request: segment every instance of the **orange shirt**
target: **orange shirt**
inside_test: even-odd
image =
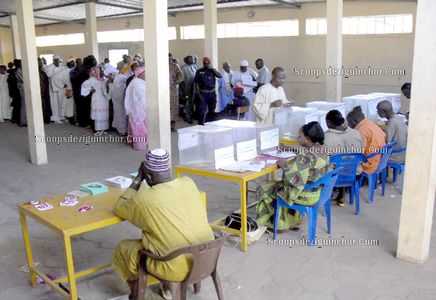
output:
[[[382,148],[385,144],[386,139],[385,134],[381,128],[377,124],[367,119],[365,119],[358,123],[355,129],[358,130],[362,137],[363,142],[364,154],[367,155],[371,153],[375,152]],[[371,173],[375,172],[378,166],[381,157],[378,155],[369,159],[367,163],[362,164],[363,171],[367,173]]]

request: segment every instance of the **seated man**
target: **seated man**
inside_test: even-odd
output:
[[[201,202],[200,193],[193,181],[186,177],[170,180],[169,155],[165,150],[158,149],[148,152],[146,161],[141,164],[137,176],[130,187],[119,199],[114,208],[115,214],[131,223],[143,231],[142,239],[121,241],[116,248],[113,257],[113,266],[122,279],[127,282],[131,290],[131,297],[135,295],[138,272],[139,256],[138,251],[145,249],[159,256],[164,256],[179,248],[212,240],[215,238],[208,223],[206,211]],[[168,262],[158,262],[147,258],[147,270],[162,279],[170,281],[183,281],[189,273],[191,260],[184,256],[180,256]],[[149,186],[140,183],[145,179]]]
[[[405,117],[401,115],[395,114],[393,110],[392,103],[386,100],[378,103],[377,108],[378,115],[382,118],[388,119],[386,126],[384,130],[386,134],[386,143],[395,142],[397,143],[394,146],[394,150],[407,147],[407,131],[408,131]],[[396,155],[392,155],[392,159],[404,162],[405,158],[405,152]]]
[[[332,110],[327,113],[326,118],[326,122],[328,129],[325,135],[325,140],[324,144],[328,151],[328,153],[357,153],[362,152],[362,148],[363,144],[362,138],[357,130],[348,127],[342,114],[337,110]]]
[[[360,134],[362,138],[363,144],[363,153],[366,155],[380,151],[385,144],[385,134],[381,128],[373,122],[365,118],[360,106],[356,106],[347,116],[347,120],[350,127],[357,130]],[[380,160],[380,155],[377,155],[367,160],[369,161],[361,165],[364,172],[370,174],[376,171]]]
[[[320,197],[320,189],[312,191],[305,191],[304,187],[306,183],[316,181],[322,177],[329,167],[329,161],[323,147],[324,139],[324,133],[321,126],[318,122],[310,122],[301,128],[299,134],[298,141],[301,146],[300,150],[296,157],[289,161],[281,161],[277,164],[284,171],[283,180],[270,182],[259,187],[257,192],[259,201],[256,208],[257,216],[257,222],[269,228],[273,228],[274,219],[274,202],[278,194],[290,204],[313,205],[319,201]],[[286,230],[298,228],[302,221],[300,215],[293,210],[286,209],[281,211],[278,226],[278,230]]]
[[[225,109],[225,113],[226,115],[235,116],[237,113],[237,108],[240,107],[249,106],[249,101],[244,95],[244,89],[242,86],[238,85],[233,89],[234,96],[231,102],[227,105]]]
[[[412,87],[410,82],[407,82],[403,84],[401,88],[402,95],[401,96],[401,108],[400,113],[406,116],[407,119],[409,119],[409,113],[411,94],[411,89]]]
[[[347,126],[341,113],[337,110],[330,110],[326,116],[326,122],[328,129],[325,133],[325,140],[324,144],[329,154],[342,153],[359,153],[363,152],[363,143],[361,135],[358,131]],[[335,188],[333,195],[333,198],[337,205],[341,207],[345,206],[343,200],[344,192],[344,188]]]

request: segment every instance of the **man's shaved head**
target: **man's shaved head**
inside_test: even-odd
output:
[[[364,118],[365,120],[365,115],[364,115],[360,106],[356,106],[349,114],[348,112],[347,119],[348,124],[351,128],[355,128]]]
[[[389,119],[394,113],[392,103],[386,100],[383,100],[377,104],[377,111],[379,116],[383,118],[387,118]]]

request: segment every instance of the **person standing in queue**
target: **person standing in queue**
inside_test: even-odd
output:
[[[203,67],[199,69],[196,73],[194,80],[194,86],[198,96],[199,100],[198,106],[199,124],[202,125],[206,122],[213,121],[215,117],[215,111],[217,102],[216,89],[216,78],[222,78],[221,73],[214,69],[209,58],[204,56],[203,61]]]

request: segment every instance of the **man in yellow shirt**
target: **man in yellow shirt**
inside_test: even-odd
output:
[[[208,241],[214,239],[213,233],[208,223],[206,210],[200,199],[201,195],[194,182],[187,177],[170,180],[169,155],[165,150],[157,149],[148,152],[146,160],[141,165],[138,171],[138,175],[129,188],[120,198],[117,202],[114,209],[115,214],[131,223],[143,231],[142,239],[132,240],[125,240],[119,243],[115,250],[113,257],[113,266],[122,279],[127,282],[131,290],[131,296],[135,294],[138,272],[139,256],[138,251],[145,249],[162,257],[179,248]],[[151,273],[162,279],[170,281],[183,281],[188,274],[191,266],[191,261],[188,257],[180,256],[168,262],[158,262],[147,258],[147,270]],[[145,179],[148,185],[141,184]]]

